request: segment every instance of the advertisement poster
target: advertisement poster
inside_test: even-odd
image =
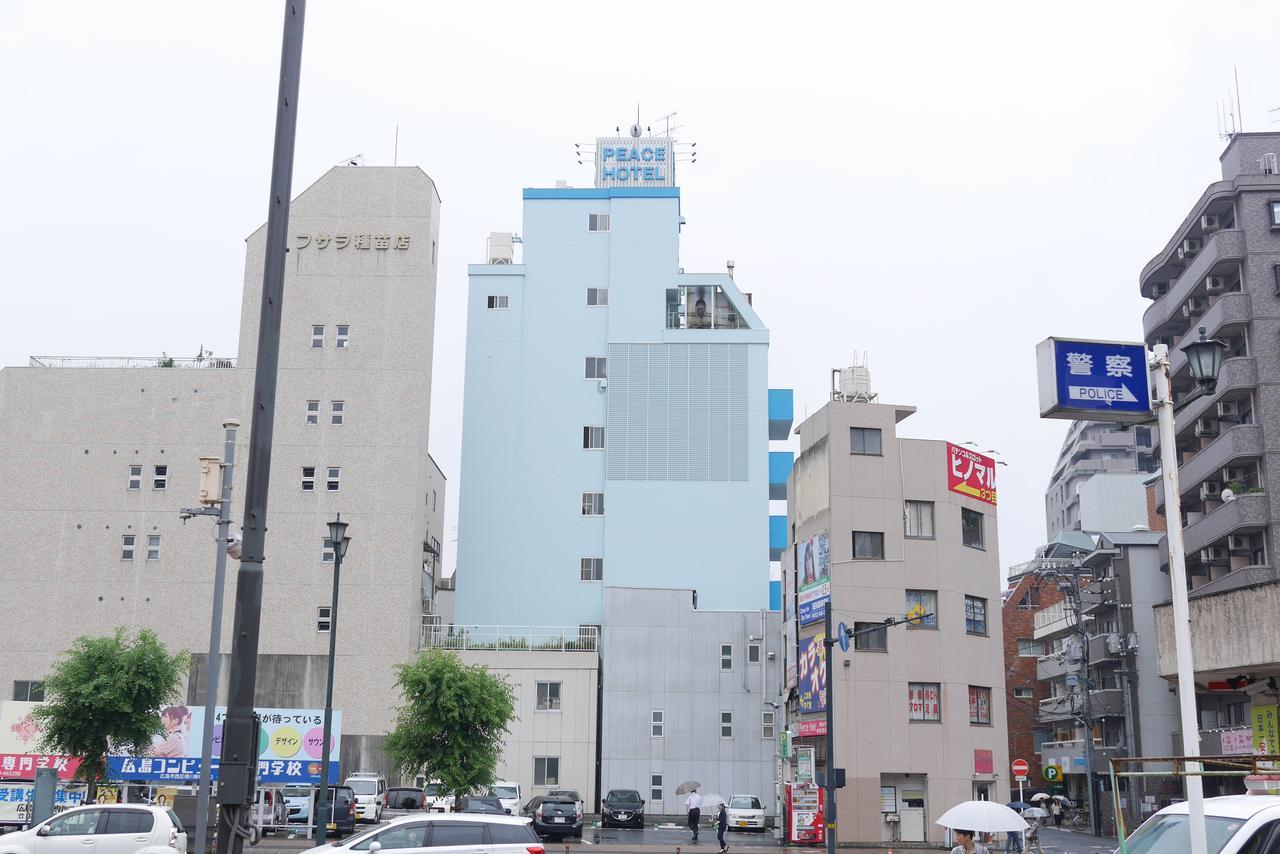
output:
[[[825,719],[816,719],[818,720],[798,721],[798,736],[803,738],[823,736],[827,736],[827,724]]]
[[[1253,748],[1252,741],[1252,732],[1246,728],[1236,730],[1225,730],[1221,732],[1221,755],[1246,755],[1252,753]]]
[[[993,505],[997,504],[996,471],[996,463],[993,458],[969,449],[948,442],[946,447],[948,470],[948,490],[965,495]]]
[[[799,678],[798,693],[799,712],[805,714],[826,711],[826,672],[823,642],[824,637],[821,633],[812,637],[804,638],[800,640],[798,674]]]
[[[1253,738],[1253,746],[1255,754],[1272,754],[1280,752],[1280,746],[1277,742],[1278,723],[1277,718],[1277,705],[1260,706],[1255,704],[1252,708]]]
[[[814,782],[815,776],[815,749],[811,747],[801,747],[796,750],[797,759],[796,782],[810,784]]]
[[[798,679],[796,629],[794,622],[786,622],[783,626],[783,638],[785,663],[784,688],[789,691],[797,686]]]
[[[784,622],[789,621],[794,618],[796,598],[795,548],[790,546],[783,552],[782,561],[782,574],[784,594]]]
[[[909,720],[940,720],[940,686],[936,683],[909,683]]]
[[[829,538],[826,531],[799,543],[797,547],[798,603],[799,625],[808,625],[824,619],[826,605],[830,597],[829,556]]]
[[[0,704],[0,780],[26,779],[33,781],[36,769],[55,768],[58,773],[58,779],[64,781],[72,778],[80,763],[78,759],[39,752],[41,730],[32,713],[39,703],[22,701],[8,701]]]

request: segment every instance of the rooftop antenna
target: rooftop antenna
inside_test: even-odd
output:
[[[1240,93],[1238,71],[1238,66],[1233,66],[1233,72],[1235,81],[1236,101],[1236,109],[1240,127],[1240,132],[1243,132],[1243,118],[1240,97]]]
[[[351,157],[345,158],[338,163],[337,166],[359,166],[363,165],[363,154],[358,154]]]
[[[395,141],[393,157],[393,166],[398,165],[398,137],[399,127],[397,122],[395,126]]]

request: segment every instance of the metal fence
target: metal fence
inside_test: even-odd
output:
[[[202,358],[175,358],[164,355],[159,357],[151,356],[146,357],[96,356],[85,357],[33,356],[29,357],[29,366],[40,368],[152,368],[161,367],[184,368],[234,368],[237,361],[233,358],[206,356]]]
[[[599,629],[594,626],[552,627],[508,626],[465,626],[436,624],[422,626],[420,647],[456,650],[490,650],[594,652],[598,651]]]

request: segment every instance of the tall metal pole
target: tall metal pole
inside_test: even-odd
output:
[[[285,0],[281,61],[268,215],[245,504],[243,554],[237,578],[234,629],[230,667],[228,711],[224,724],[218,799],[220,809],[217,854],[241,854],[256,783],[257,738],[258,724],[254,710],[268,498],[289,212],[297,120],[297,109],[306,0]]]
[[[333,577],[329,631],[330,635],[329,644],[327,682],[323,726],[323,736],[320,789],[317,799],[317,810],[318,816],[315,820],[318,846],[326,844],[329,800],[329,772],[332,719],[332,705],[335,663],[336,636],[340,572],[347,537],[343,542],[333,542],[335,563]]]
[[[207,842],[208,808],[210,793],[213,733],[220,673],[220,659],[225,573],[229,535],[230,512],[236,437],[239,421],[229,420],[223,423],[225,431],[223,463],[221,474],[221,495],[218,513],[216,559],[208,657],[200,775],[196,808],[196,854],[205,854]]]
[[[1177,694],[1179,703],[1184,757],[1199,758],[1199,725],[1196,708],[1194,673],[1190,631],[1189,609],[1174,417],[1167,346],[1157,345],[1153,348],[1150,370],[1155,386],[1155,406],[1157,413],[1165,502],[1177,673]],[[1207,846],[1201,766],[1199,761],[1187,761],[1184,780],[1189,812],[1191,854],[1206,854]]]
[[[825,605],[824,630],[825,681],[826,700],[825,705],[826,729],[826,807],[825,814],[826,818],[824,834],[827,854],[836,854],[837,841],[836,774],[836,760],[834,736],[834,693],[832,689],[833,675],[833,645],[837,642],[833,637],[832,613],[833,601],[829,596]]]
[[[1072,562],[1071,587],[1069,598],[1075,617],[1075,629],[1081,644],[1081,661],[1080,682],[1082,701],[1081,719],[1085,728],[1084,748],[1086,764],[1086,785],[1092,833],[1100,836],[1100,816],[1098,812],[1095,788],[1093,730],[1092,695],[1093,685],[1090,673],[1089,633],[1084,624],[1083,593],[1081,587],[1082,565],[1077,557]]]

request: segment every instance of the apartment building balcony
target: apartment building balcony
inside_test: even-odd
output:
[[[1044,698],[1039,703],[1038,723],[1051,723],[1074,720],[1076,715],[1073,704],[1073,695],[1069,694]]]
[[[1238,262],[1244,259],[1246,254],[1244,235],[1240,229],[1225,229],[1213,233],[1206,238],[1200,251],[1181,272],[1167,294],[1154,302],[1144,313],[1143,321],[1144,337],[1149,340],[1171,321],[1181,321],[1181,306],[1197,291],[1203,292],[1204,278],[1211,273],[1221,264]]]
[[[1198,397],[1176,414],[1176,426],[1180,438],[1185,438],[1194,428],[1196,420],[1203,416],[1216,417],[1216,405],[1219,400],[1230,399],[1238,399],[1254,389],[1258,384],[1257,361],[1253,356],[1241,356],[1224,359],[1215,392]],[[1153,449],[1159,446],[1158,436],[1153,433]]]
[[[1259,458],[1264,454],[1265,446],[1262,428],[1260,424],[1236,424],[1222,431],[1218,437],[1179,467],[1179,485],[1185,502],[1189,496],[1194,496],[1205,481],[1213,481],[1222,486],[1221,470],[1241,460]],[[1163,514],[1165,505],[1164,483],[1162,478],[1156,487],[1156,510]]]
[[[1198,681],[1237,675],[1272,675],[1280,671],[1280,633],[1274,630],[1275,615],[1280,612],[1280,575],[1273,566],[1244,567],[1191,592],[1188,604],[1190,621],[1194,629],[1191,634],[1192,654]],[[1174,645],[1172,608],[1169,603],[1154,607],[1158,675],[1171,679],[1176,676],[1176,657]]]
[[[1066,773],[1083,773],[1087,765],[1086,746],[1085,738],[1078,739],[1043,743],[1040,752],[1042,765],[1053,764],[1059,765]],[[1104,745],[1102,738],[1093,738],[1094,772],[1107,772],[1109,768],[1109,761],[1112,757],[1127,755],[1122,745]]]
[[[1066,665],[1065,656],[1059,653],[1038,657],[1036,667],[1036,679],[1041,682],[1050,681],[1064,677],[1066,672]]]
[[[1251,297],[1242,291],[1219,295],[1206,312],[1197,319],[1189,322],[1191,328],[1205,327],[1207,337],[1213,338],[1221,336],[1248,323],[1252,317]],[[1189,362],[1185,351],[1180,347],[1174,347],[1170,353],[1170,375],[1176,380],[1182,378],[1189,379]]]
[[[792,389],[769,389],[767,400],[769,427],[769,440],[785,441],[789,438],[794,417],[794,393]]]
[[[1049,637],[1074,629],[1076,624],[1073,612],[1066,602],[1059,602],[1040,610],[1034,615],[1033,640],[1039,640]],[[1085,619],[1088,623],[1092,619],[1086,615]]]
[[[436,648],[452,650],[557,652],[597,652],[599,648],[599,629],[594,626],[575,626],[569,627],[446,625],[423,622],[420,638],[420,648]]]
[[[1189,556],[1211,545],[1217,545],[1229,535],[1257,531],[1266,527],[1270,521],[1269,500],[1265,492],[1240,494],[1232,501],[1221,505],[1184,528],[1185,551]],[[1167,537],[1160,542],[1160,560],[1163,567],[1169,562]]]
[[[794,453],[790,451],[769,451],[768,456],[769,488],[769,499],[774,500],[787,500],[787,480],[794,463]]]

